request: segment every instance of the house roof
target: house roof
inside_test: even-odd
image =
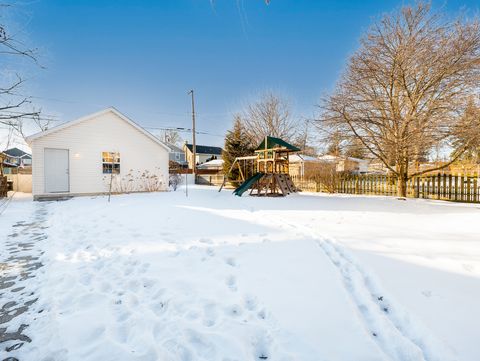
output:
[[[204,163],[197,166],[197,168],[201,169],[210,168],[220,168],[223,166],[224,162],[224,160],[222,159],[215,159]]]
[[[261,143],[257,148],[256,150],[261,150],[265,149],[265,145],[265,141],[267,141],[267,145],[266,148],[270,149],[275,148],[286,148],[287,150],[294,151],[296,152],[302,150],[290,144],[279,138],[278,138],[267,136]]]
[[[219,147],[212,146],[196,145],[196,153],[199,154],[208,154],[221,155],[223,150]],[[193,145],[191,144],[186,144],[186,146],[192,153],[193,151]]]
[[[310,156],[306,155],[298,154],[292,154],[294,155],[290,155],[289,160],[291,163],[302,162],[320,162],[321,160],[315,157]]]
[[[96,117],[110,112],[114,114],[155,142],[164,148],[168,151],[170,151],[169,147],[152,134],[130,119],[119,111],[113,107],[110,107],[95,113],[79,118],[75,120],[64,123],[57,126],[49,129],[45,131],[34,134],[26,138],[28,144],[37,139],[53,133],[67,128],[78,124]]]
[[[31,158],[31,155],[22,150],[18,148],[14,147],[4,151],[3,153],[9,156],[9,157],[22,158]]]
[[[319,156],[318,159],[320,159],[324,161],[331,161],[331,162],[344,160],[348,160],[353,162],[362,163],[368,163],[369,161],[370,160],[357,158],[351,157],[343,157],[327,154],[325,155]]]
[[[180,148],[175,145],[171,144],[172,143],[167,143],[167,145],[170,149],[172,153],[182,153],[184,152],[183,149]]]

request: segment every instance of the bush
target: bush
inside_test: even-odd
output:
[[[170,173],[169,176],[169,185],[175,192],[180,182],[181,184],[181,175],[177,173]]]

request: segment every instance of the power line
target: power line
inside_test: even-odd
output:
[[[192,129],[190,128],[178,127],[144,127],[142,128],[153,130],[170,130],[182,132],[192,132]],[[208,132],[195,130],[195,133],[198,134],[209,135],[211,136],[224,137],[224,135],[216,134]]]

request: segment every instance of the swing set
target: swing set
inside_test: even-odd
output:
[[[224,176],[224,180],[219,190],[221,191],[235,168],[238,168],[239,177],[236,181],[243,182],[232,192],[239,197],[246,191],[250,189],[250,195],[263,196],[284,196],[298,191],[294,185],[289,175],[289,154],[301,151],[300,149],[278,138],[267,136],[265,138],[255,151],[255,155],[235,158],[228,172]]]

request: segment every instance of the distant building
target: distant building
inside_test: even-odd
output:
[[[182,166],[186,166],[187,164],[184,150],[172,144],[168,143],[167,142],[167,146],[172,150],[169,153],[169,161],[177,163]]]
[[[368,166],[369,168],[369,160],[362,159],[350,157],[345,157],[330,155],[325,155],[318,157],[318,159],[327,162],[336,164],[336,168],[337,172],[351,172],[357,174],[364,174],[369,171]]]
[[[3,152],[4,156],[3,164],[4,168],[29,167],[31,167],[32,163],[32,155],[20,149],[15,147],[7,150]]]
[[[211,160],[220,159],[222,155],[222,148],[213,146],[196,145],[196,155],[195,164],[199,165]],[[193,145],[191,144],[185,143],[183,149],[185,153],[187,163],[189,168],[193,168]]]
[[[222,171],[223,169],[224,160],[222,159],[215,159],[211,160],[199,165],[198,168],[199,169],[217,170]]]
[[[311,174],[315,173],[323,162],[319,159],[315,157],[306,155],[298,154],[294,154],[289,156],[289,174],[294,177],[298,177],[302,178]]]
[[[218,159],[218,158],[206,162],[202,164],[198,165],[197,170],[196,183],[199,184],[210,185],[214,185],[218,186],[222,184],[224,179],[223,165],[224,163],[223,159]]]
[[[27,193],[31,193],[32,189],[32,155],[18,148],[12,148],[3,152],[0,157],[1,161],[1,175],[6,177],[7,183],[7,189],[9,190]],[[2,193],[1,189],[0,193]]]

